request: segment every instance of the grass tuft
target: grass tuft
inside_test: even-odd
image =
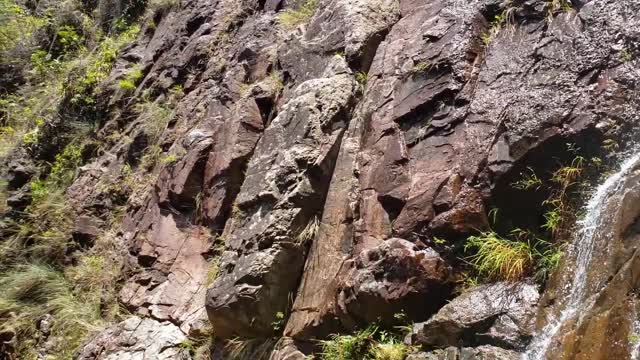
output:
[[[312,16],[316,10],[318,6],[318,0],[306,0],[299,8],[295,9],[288,9],[279,14],[278,21],[279,25],[285,29],[289,30],[293,29],[302,24],[307,22]]]
[[[465,247],[465,251],[472,249],[476,251],[469,259],[479,273],[490,279],[501,280],[516,281],[521,279],[529,273],[534,265],[533,252],[531,245],[527,242],[514,241],[502,238],[493,231],[488,231],[476,236],[470,236],[467,240]]]

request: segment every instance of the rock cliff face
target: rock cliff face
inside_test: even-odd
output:
[[[496,206],[518,226],[540,226],[540,198],[517,194],[510,186],[525,168],[548,172],[559,159],[566,159],[565,142],[596,149],[605,138],[623,138],[640,118],[638,47],[640,39],[640,3],[634,0],[547,1],[539,0],[319,0],[310,18],[290,26],[281,15],[309,3],[283,0],[184,0],[156,16],[154,26],[144,26],[137,39],[121,51],[108,79],[101,84],[100,106],[107,115],[96,136],[103,149],[82,167],[66,194],[77,216],[75,235],[89,244],[108,227],[106,214],[125,203],[127,212],[116,234],[127,272],[118,299],[133,316],[95,335],[77,352],[76,359],[192,358],[179,344],[211,325],[219,345],[237,337],[244,339],[288,338],[275,345],[271,359],[300,359],[316,350],[308,343],[377,322],[382,327],[398,326],[398,313],[417,323],[407,340],[432,352],[412,354],[410,359],[516,359],[534,334],[531,322],[539,294],[536,286],[527,283],[484,285],[457,296],[455,288],[465,268],[462,256],[465,237],[489,227],[488,211]],[[27,155],[16,150],[5,162],[15,210],[25,207],[18,197],[34,173]],[[134,190],[122,198],[117,190],[127,169],[142,167],[142,152],[156,137],[162,153],[172,155],[135,179]],[[129,97],[144,95],[173,106],[167,121],[154,131],[148,112],[133,111]],[[636,303],[602,303],[604,317],[571,332],[598,337],[601,322],[612,324]],[[132,96],[114,86],[134,66],[144,73]],[[577,358],[579,340],[566,341],[566,359]],[[605,359],[609,350],[601,350],[588,359]],[[612,294],[621,291],[613,279],[609,284]],[[218,358],[232,356],[216,348]],[[178,85],[184,95],[171,94]]]

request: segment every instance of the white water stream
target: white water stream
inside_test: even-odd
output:
[[[554,319],[547,319],[547,324],[535,337],[522,357],[523,360],[544,360],[549,346],[564,323],[578,316],[591,306],[590,295],[587,291],[588,287],[588,274],[598,236],[608,236],[609,215],[612,210],[611,206],[607,206],[607,202],[611,195],[619,191],[624,184],[627,177],[640,161],[640,153],[636,153],[621,164],[619,171],[609,177],[604,183],[599,186],[587,204],[584,218],[578,222],[578,230],[574,238],[568,255],[575,259],[572,279],[565,284],[563,291],[566,297],[563,302],[564,306],[558,317]],[[621,204],[613,204],[617,207]]]

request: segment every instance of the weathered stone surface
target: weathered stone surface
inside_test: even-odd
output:
[[[523,283],[496,283],[488,285],[482,285],[466,291],[443,307],[428,321],[414,325],[413,332],[407,336],[407,341],[413,344],[421,344],[431,346],[471,346],[488,344],[515,349],[523,349],[532,335],[534,317],[539,295],[535,285]]]
[[[550,12],[548,0],[372,0],[321,0],[313,17],[292,31],[278,25],[278,10],[301,5],[304,1],[186,0],[160,12],[144,26],[137,42],[123,49],[108,80],[100,87],[98,105],[106,116],[97,137],[105,150],[81,169],[66,195],[76,215],[96,219],[96,226],[79,226],[78,234],[92,238],[105,228],[113,210],[126,206],[124,225],[115,235],[129,259],[121,300],[134,314],[154,318],[145,326],[163,328],[170,322],[187,334],[201,326],[214,239],[226,240],[218,278],[207,296],[209,314],[218,336],[271,337],[277,312],[289,315],[284,334],[296,338],[321,337],[381,318],[387,325],[393,313],[403,309],[416,321],[426,318],[446,299],[451,270],[461,241],[470,233],[488,226],[486,210],[495,204],[514,214],[521,204],[539,207],[539,201],[513,201],[505,187],[521,169],[567,155],[553,144],[573,142],[598,146],[603,135],[617,135],[639,120],[637,45],[639,4],[632,0],[573,1],[574,10]],[[512,353],[482,344],[521,349],[530,335],[520,309],[530,308],[533,291],[518,305],[500,303],[499,283],[491,294],[477,289],[454,300],[414,334],[430,346],[469,346],[451,356],[499,356]],[[635,308],[635,235],[619,236],[621,244],[592,277],[594,288],[603,288],[587,321],[568,325],[561,346],[566,357],[628,355],[630,344],[624,340],[634,333],[628,314]],[[148,98],[172,109],[155,145],[173,161],[160,161],[141,177],[125,179],[127,171],[138,171],[142,156],[151,144],[150,117],[136,113],[135,101]],[[29,162],[13,164],[6,178],[14,191],[34,176]],[[135,65],[144,73],[132,94],[118,89],[117,82]],[[498,14],[512,14],[486,44],[483,39]],[[8,204],[22,211],[30,201],[27,193],[17,191]],[[433,251],[435,235],[452,241],[439,255]],[[299,356],[287,344],[273,356]],[[636,219],[636,212],[629,199],[623,218]],[[109,354],[127,350],[125,344],[115,345]],[[626,224],[624,231],[635,234],[635,228]]]
[[[377,247],[364,251],[349,264],[344,265],[352,267],[345,277],[338,296],[339,302],[348,315],[356,319],[356,323],[370,323],[378,321],[385,326],[395,324],[394,315],[405,312],[411,319],[419,319],[426,314],[432,313],[443,305],[449,294],[450,288],[450,268],[437,252],[430,248],[421,250],[415,245],[403,239],[393,238],[385,241]]]
[[[272,323],[277,312],[285,312],[290,293],[296,290],[305,257],[305,239],[301,238],[304,228],[313,222],[322,207],[339,147],[348,120],[345,113],[350,105],[355,91],[355,82],[342,58],[335,56],[333,66],[329,67],[323,77],[304,82],[294,90],[290,100],[265,131],[256,148],[255,153],[248,165],[245,180],[236,200],[234,216],[223,232],[226,248],[220,263],[221,273],[209,291],[207,297],[207,311],[218,335],[224,338],[236,335],[249,336],[267,336],[273,333]]]
[[[355,175],[361,122],[354,118],[344,136],[328,192],[322,216],[317,233],[310,247],[301,282],[285,331],[285,335],[301,338],[328,334],[343,326],[338,318],[339,309],[337,299],[340,272],[351,254],[356,227],[354,222],[358,215],[358,181]]]
[[[120,292],[120,300],[139,315],[152,317],[157,320],[178,322],[185,333],[190,333],[192,326],[199,326],[199,322],[204,316],[204,296],[206,289],[206,281],[209,265],[204,255],[210,250],[213,240],[205,229],[186,225],[183,218],[174,214],[162,212],[155,218],[156,222],[153,227],[141,240],[135,248],[138,264],[148,269],[131,277]]]
[[[92,217],[84,216],[80,216],[75,219],[74,228],[72,235],[75,242],[76,242],[82,247],[88,247],[92,245],[95,240],[99,235],[101,231],[100,228],[103,225],[101,220]]]
[[[75,360],[137,360],[146,359],[169,360],[190,360],[191,358],[188,351],[179,345],[187,339],[176,325],[168,322],[161,322],[151,319],[142,319],[138,317],[132,317],[111,327],[95,336],[80,348],[74,357]]]
[[[429,352],[423,352],[411,354],[407,356],[406,360],[517,360],[521,358],[521,354],[514,351],[504,349],[488,345],[485,345],[473,348],[461,348],[449,347],[445,349],[437,350]]]
[[[300,344],[296,343],[293,339],[289,338],[282,338],[277,343],[268,360],[305,360],[309,358],[302,350],[301,352],[301,347],[304,347],[304,344]]]
[[[35,175],[37,170],[34,166],[34,164],[29,161],[25,154],[21,154],[21,156],[13,158],[12,159],[7,166],[7,175],[8,175],[6,179],[8,188],[13,190],[14,189],[18,189],[24,185]]]

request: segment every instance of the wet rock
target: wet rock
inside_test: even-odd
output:
[[[405,312],[411,319],[424,318],[442,306],[448,297],[450,288],[450,268],[436,251],[430,248],[421,250],[415,245],[403,239],[392,238],[373,248],[362,252],[353,262],[353,268],[345,278],[345,282],[339,293],[339,302],[349,316],[356,318],[358,323],[370,323],[378,321],[382,324],[391,325],[395,324],[394,315]]]
[[[147,318],[132,317],[109,328],[93,337],[78,350],[74,357],[75,360],[130,360],[147,359],[170,360],[187,360],[192,359],[188,351],[180,346],[187,338],[176,325]]]
[[[496,283],[476,287],[466,291],[443,307],[430,319],[426,322],[415,324],[413,331],[406,339],[409,343],[433,346],[457,346],[489,344],[512,349],[522,349],[526,346],[532,335],[535,312],[539,296],[536,286],[524,283]]]
[[[640,300],[636,292],[640,285],[640,253],[640,162],[631,158],[625,171],[610,177],[598,190],[581,226],[573,243],[558,271],[550,281],[539,308],[537,334],[531,350],[548,359],[622,359],[633,358],[639,349],[637,339],[640,334],[640,325],[637,320],[640,313]],[[592,255],[582,258],[582,266],[576,259],[588,248]],[[558,323],[558,318],[564,313],[564,323]]]

